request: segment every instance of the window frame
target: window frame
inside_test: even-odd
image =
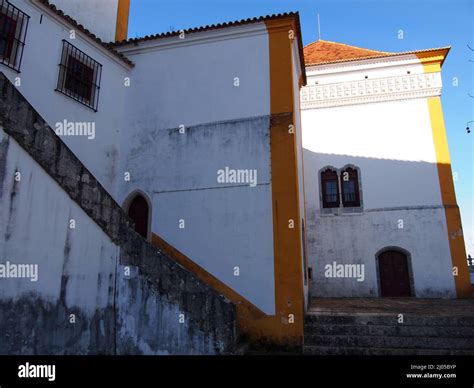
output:
[[[0,63],[19,73],[21,65],[30,16],[12,4],[7,0],[0,0],[0,22],[3,18],[4,22],[3,28],[0,28],[0,41],[5,42],[5,49],[0,54]],[[9,27],[7,32],[3,30],[8,21],[14,23],[14,27]]]
[[[338,170],[332,167],[328,166],[321,170],[319,176],[320,174],[320,188],[322,203],[322,208],[327,209],[340,208],[340,198],[339,177]],[[336,184],[336,201],[332,202],[327,202],[327,195],[332,195],[327,193],[326,188],[326,182],[330,181],[334,180]],[[331,179],[325,178],[325,174],[329,173],[334,174],[335,178]]]
[[[348,163],[341,168],[337,168],[332,165],[326,165],[318,170],[319,212],[322,215],[336,215],[360,213],[364,212],[361,171],[359,167],[353,164]],[[346,206],[342,203],[343,198],[342,194],[343,190],[342,183],[342,173],[349,169],[349,168],[357,172],[357,180],[355,188],[358,193],[358,202],[352,203],[359,206],[347,206],[351,204],[346,202]],[[324,175],[329,170],[337,174],[337,184],[339,205],[337,206],[333,205],[329,207],[325,197]]]
[[[355,167],[351,166],[346,166],[340,170],[340,175],[341,197],[341,203],[342,207],[347,208],[357,208],[361,206],[360,196],[359,175],[359,169]],[[347,201],[345,197],[346,193],[344,192],[345,182],[351,182],[349,181],[354,181],[354,197],[355,197],[353,201]],[[349,172],[349,180],[345,181],[343,176],[345,172]]]
[[[89,108],[97,112],[98,108],[102,70],[102,65],[97,61],[63,38],[57,86],[55,90],[75,100]]]

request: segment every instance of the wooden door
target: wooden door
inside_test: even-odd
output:
[[[135,225],[135,230],[146,239],[148,238],[148,222],[149,212],[148,205],[145,199],[141,195],[137,195],[130,204],[128,214],[133,221]]]
[[[382,252],[378,257],[379,265],[379,270],[381,293],[381,297],[407,297],[411,296],[410,284],[410,280],[407,256],[401,252],[393,250]]]

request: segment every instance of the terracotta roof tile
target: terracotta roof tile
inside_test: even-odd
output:
[[[444,51],[446,56],[450,50],[450,46],[402,52],[388,52],[372,50],[324,40],[319,40],[305,46],[304,49],[305,66],[310,66],[319,65],[342,62],[347,62],[367,59],[371,59],[405,55],[414,54],[429,53],[433,52]]]
[[[304,47],[304,56],[306,65],[314,65],[318,64],[338,61],[358,59],[377,56],[383,56],[393,54],[391,53],[366,49],[334,42],[322,40],[319,40]]]

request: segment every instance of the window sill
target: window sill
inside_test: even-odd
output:
[[[322,216],[341,216],[360,215],[364,213],[364,211],[363,207],[354,207],[348,208],[341,207],[337,208],[323,208],[319,210],[319,215]]]

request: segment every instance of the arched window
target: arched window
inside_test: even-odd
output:
[[[342,205],[345,207],[360,207],[359,178],[357,169],[351,167],[347,167],[341,171],[340,178],[341,179]]]
[[[146,239],[148,238],[149,209],[148,203],[145,198],[141,194],[137,194],[130,203],[128,210],[128,215],[135,225],[135,230]]]
[[[339,207],[340,200],[339,199],[339,193],[338,176],[336,171],[330,168],[328,168],[321,172],[321,184],[322,198],[323,208],[332,208]]]

